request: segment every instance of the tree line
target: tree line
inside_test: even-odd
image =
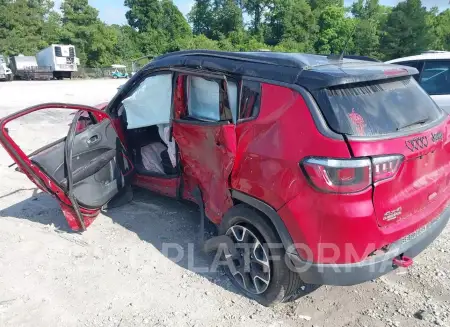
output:
[[[88,0],[66,0],[62,2],[60,10],[55,12],[53,0],[0,0],[0,54],[11,55],[21,54],[34,55],[40,50],[53,43],[74,44],[82,65],[93,67],[102,67],[117,63],[125,63],[146,54],[157,54],[187,49],[214,49],[230,51],[243,51],[266,50],[290,52],[304,52],[325,54],[345,52],[349,54],[369,56],[383,60],[416,54],[429,49],[450,51],[450,9],[439,12],[438,8],[425,8],[420,0],[406,0],[393,7],[380,5],[379,0],[356,0],[351,7],[344,7],[344,0],[197,0],[186,18],[171,0],[125,0],[127,25],[108,25],[98,18],[99,11],[88,4]]]

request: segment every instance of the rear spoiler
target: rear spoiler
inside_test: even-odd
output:
[[[367,57],[368,56],[351,55],[344,55],[344,58],[349,59],[361,60],[366,61],[377,62],[381,62],[381,61],[375,58]]]
[[[334,86],[389,79],[399,77],[413,76],[419,73],[417,69],[413,67],[377,62],[349,61],[344,61],[339,64],[326,64],[309,67],[301,71],[297,79],[296,84],[300,85],[311,91],[322,89]]]

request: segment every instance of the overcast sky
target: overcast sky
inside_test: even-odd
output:
[[[99,10],[99,15],[102,20],[109,24],[126,24],[125,13],[128,9],[123,6],[124,0],[89,0],[90,5],[91,5]],[[422,0],[422,2],[425,6],[430,7],[436,6],[443,10],[450,8],[449,0]],[[189,12],[194,2],[193,0],[172,0],[179,8],[181,12],[185,15]],[[400,2],[399,0],[380,0],[380,4],[393,6]],[[55,0],[55,6],[58,8],[62,0]],[[352,0],[345,0],[345,5],[348,6],[354,1]]]

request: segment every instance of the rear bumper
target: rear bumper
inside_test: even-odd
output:
[[[375,279],[398,268],[393,263],[393,259],[400,255],[404,255],[412,258],[416,256],[429,246],[441,233],[448,223],[450,216],[450,207],[447,207],[441,214],[441,215],[428,224],[411,234],[391,245],[390,249],[384,254],[371,257],[361,262],[349,264],[319,264],[303,261],[297,254],[289,253],[288,254],[296,270],[300,275],[304,282],[313,284],[346,286],[358,284],[367,281]]]

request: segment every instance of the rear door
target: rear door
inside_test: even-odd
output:
[[[332,87],[323,93],[334,116],[334,127],[337,131],[346,135],[349,147],[354,157],[368,157],[372,160],[373,202],[379,226],[386,226],[403,219],[410,219],[411,222],[432,217],[447,204],[450,178],[450,153],[449,122],[447,117],[418,85],[411,76],[386,80]]]
[[[205,213],[212,221],[219,223],[224,213],[233,205],[230,190],[230,177],[236,154],[236,136],[234,123],[237,113],[238,100],[237,83],[233,81],[228,81],[222,76],[210,76],[179,74],[177,78],[175,97],[175,116],[173,122],[173,135],[179,147],[184,180],[186,189],[191,190],[198,186],[200,190],[205,207]]]
[[[101,208],[121,191],[128,183],[134,169],[118,136],[109,116],[104,112],[94,108],[81,105],[63,104],[45,104],[32,107],[13,114],[0,120],[0,142],[18,166],[23,173],[43,191],[53,195],[59,202],[71,229],[76,230],[85,230],[94,220],[99,213]],[[49,144],[29,155],[26,154],[11,136],[8,130],[8,124],[37,112],[44,112],[51,109],[59,109],[68,113],[70,109],[79,111],[73,117],[72,122],[68,128],[67,136]],[[79,129],[80,118],[85,120],[86,113],[94,121],[83,129]]]

